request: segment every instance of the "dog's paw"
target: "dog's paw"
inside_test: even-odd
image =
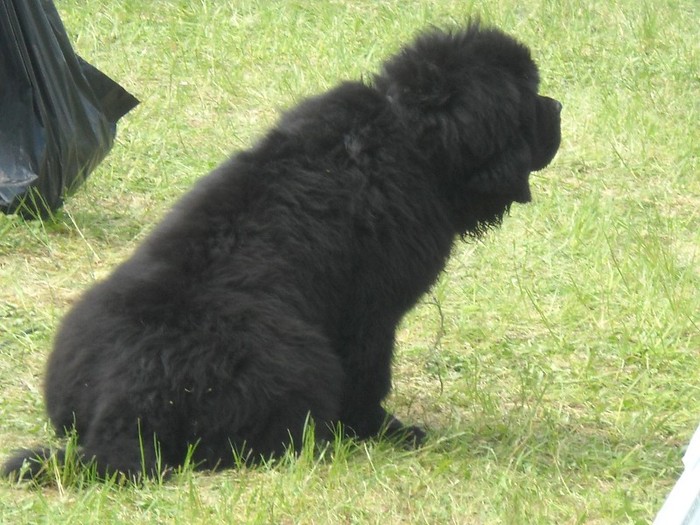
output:
[[[387,438],[398,443],[399,444],[408,449],[416,449],[423,445],[427,437],[425,430],[420,427],[412,425],[407,426],[402,423],[397,418],[394,417],[389,421],[383,434]]]
[[[427,434],[425,430],[417,426],[406,426],[395,436],[406,449],[416,449],[422,446],[425,442],[427,438]]]

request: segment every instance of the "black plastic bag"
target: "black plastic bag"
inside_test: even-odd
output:
[[[111,149],[116,132],[116,122],[139,102],[119,85],[75,54],[55,6],[51,0],[0,0],[0,209],[7,213],[18,212],[27,217],[45,217],[62,205],[64,197],[78,187]]]

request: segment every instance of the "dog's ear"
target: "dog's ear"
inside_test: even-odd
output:
[[[382,72],[375,77],[375,85],[395,106],[414,111],[429,111],[446,107],[456,92],[457,79],[453,78],[456,64],[450,64],[450,54],[454,53],[452,40],[449,34],[435,32],[421,35],[414,44],[401,50],[399,54],[387,61],[383,66]]]

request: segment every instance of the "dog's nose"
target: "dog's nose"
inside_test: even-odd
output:
[[[561,102],[560,102],[556,99],[542,95],[540,95],[540,100],[550,107],[554,107],[557,112],[561,112],[563,108],[563,106]]]

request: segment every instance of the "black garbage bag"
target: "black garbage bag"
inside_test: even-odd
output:
[[[111,149],[116,132],[116,122],[139,102],[115,82],[75,54],[56,8],[51,0],[0,0],[0,209],[6,213],[18,212],[27,217],[46,217],[61,206],[65,197],[78,187]]]

